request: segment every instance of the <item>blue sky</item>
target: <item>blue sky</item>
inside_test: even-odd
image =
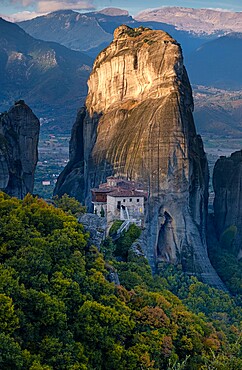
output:
[[[157,8],[163,6],[181,6],[186,7],[207,8],[228,9],[226,10],[242,11],[242,5],[241,0],[223,0],[219,1],[195,0],[193,1],[187,0],[116,0],[0,0],[0,14],[9,16],[14,15],[20,18],[28,18],[59,9],[74,9],[82,11],[95,10],[93,9],[99,10],[108,7],[119,7],[128,10],[133,15],[137,14],[140,11],[149,8]]]

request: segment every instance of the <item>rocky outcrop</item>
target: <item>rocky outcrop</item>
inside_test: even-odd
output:
[[[106,236],[106,230],[107,226],[106,224],[106,220],[104,217],[100,217],[94,214],[86,213],[79,217],[78,222],[82,224],[84,227],[85,231],[89,233],[89,246],[94,245],[100,250],[102,242],[103,242]]]
[[[76,197],[90,208],[90,188],[96,187],[111,175],[124,177],[144,184],[148,193],[146,212],[145,229],[142,236],[142,247],[154,270],[157,261],[181,262],[185,270],[200,275],[207,282],[220,287],[222,284],[212,268],[207,255],[205,236],[208,192],[208,168],[201,138],[196,133],[192,115],[193,103],[191,88],[184,65],[180,45],[165,32],[141,28],[133,29],[122,25],[114,32],[114,41],[96,59],[93,70],[88,82],[89,90],[85,108],[80,111],[72,132],[70,147],[70,161],[58,181],[55,191],[59,196],[66,193]]]
[[[37,150],[39,135],[40,124],[38,118],[33,113],[31,109],[22,101],[18,101],[8,112],[1,115],[0,118],[0,189],[12,196],[15,196],[21,199],[28,193],[32,193],[34,185],[34,173],[38,158],[38,154]]]
[[[219,239],[225,230],[232,226],[236,226],[237,232],[233,244],[233,249],[237,254],[240,259],[242,256],[242,150],[234,153],[229,157],[222,157],[216,162],[213,177],[213,183],[215,194],[214,206],[215,222],[218,239]]]

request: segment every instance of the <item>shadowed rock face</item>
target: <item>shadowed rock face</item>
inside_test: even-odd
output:
[[[0,189],[12,196],[15,196],[21,199],[28,193],[32,193],[34,185],[34,173],[38,158],[37,148],[38,144],[40,126],[39,121],[32,111],[23,101],[19,101],[6,113],[5,113],[0,116]]]
[[[229,157],[222,157],[216,162],[213,177],[213,184],[215,193],[214,208],[216,228],[218,239],[226,229],[231,226],[237,226],[237,233],[234,242],[234,250],[238,252],[238,257],[242,258],[242,151],[237,151]]]
[[[192,115],[193,103],[191,88],[183,62],[180,45],[165,32],[146,29],[132,29],[126,26],[121,26],[114,32],[114,40],[96,59],[93,70],[88,82],[89,90],[85,108],[80,111],[72,132],[70,147],[70,161],[59,178],[55,192],[60,195],[68,192],[90,207],[90,189],[106,181],[107,176],[114,175],[145,183],[149,195],[147,203],[145,229],[142,235],[142,246],[153,268],[159,260],[163,260],[182,263],[186,271],[197,273],[207,282],[220,287],[221,283],[211,266],[207,254],[205,236],[208,190],[208,174],[207,161],[203,148],[202,140],[196,133]]]

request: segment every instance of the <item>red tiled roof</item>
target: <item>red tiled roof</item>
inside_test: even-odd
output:
[[[92,192],[97,193],[108,193],[112,192],[114,188],[112,187],[113,188],[108,187],[110,188],[97,188],[91,189]]]
[[[143,184],[137,183],[133,181],[129,181],[125,179],[113,177],[110,177],[106,180],[116,180],[117,184],[118,185],[112,186],[111,186],[107,183],[103,183],[99,185],[99,188],[90,189],[94,193],[104,193],[108,195],[110,195],[114,197],[147,197],[147,192],[144,191]]]
[[[133,190],[120,189],[116,189],[108,194],[108,196],[117,197],[147,197],[147,194],[145,192]]]

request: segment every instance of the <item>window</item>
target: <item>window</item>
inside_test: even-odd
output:
[[[117,204],[117,209],[120,210],[121,206],[121,201],[118,201]]]
[[[132,202],[132,198],[130,198],[130,202]]]
[[[141,199],[137,199],[137,202],[141,201],[139,200]]]
[[[123,203],[124,202],[127,200],[123,199]]]

